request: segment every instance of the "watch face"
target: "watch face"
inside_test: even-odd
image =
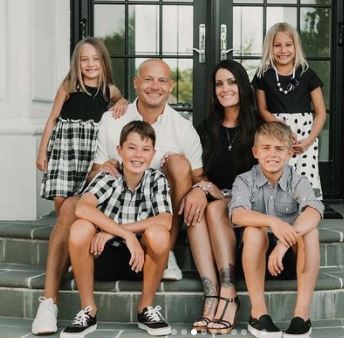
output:
[[[228,189],[222,189],[222,193],[224,197],[229,197],[231,195],[231,191]]]

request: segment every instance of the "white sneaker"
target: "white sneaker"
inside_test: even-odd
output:
[[[32,324],[32,333],[36,335],[44,334],[48,334],[57,332],[57,319],[58,309],[56,303],[55,305],[52,298],[39,297],[40,303],[37,312],[36,316]]]
[[[177,263],[174,253],[171,251],[169,252],[168,263],[163,273],[162,279],[167,280],[181,280],[182,278],[182,272],[178,266]]]

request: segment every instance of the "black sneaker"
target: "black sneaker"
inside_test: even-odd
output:
[[[167,335],[171,333],[171,327],[165,320],[159,311],[162,309],[159,305],[154,308],[149,306],[144,308],[142,312],[137,314],[138,327],[142,329],[147,331],[147,333],[154,336],[163,335]]]
[[[254,337],[261,338],[282,338],[282,332],[273,322],[270,316],[266,314],[267,315],[262,315],[259,319],[255,319],[250,316],[248,324],[248,330]]]
[[[97,321],[96,316],[92,317],[89,313],[93,307],[89,306],[84,309],[81,310],[75,317],[75,318],[71,324],[63,330],[60,334],[60,338],[65,337],[79,337],[81,338],[90,333],[96,330],[97,326]]]
[[[293,338],[298,337],[296,338],[310,337],[312,331],[310,319],[306,321],[300,317],[294,317],[291,321],[288,328],[283,335],[283,337],[289,338]]]

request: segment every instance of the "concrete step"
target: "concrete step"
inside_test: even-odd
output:
[[[34,318],[38,303],[38,298],[42,293],[44,282],[44,268],[31,265],[8,264],[2,263],[0,267],[0,317]],[[191,322],[200,315],[203,300],[201,286],[198,276],[194,273],[185,273],[183,280],[174,282],[168,281],[161,282],[156,298],[156,303],[162,306],[162,311],[168,320],[172,322]],[[95,293],[99,311],[99,319],[103,321],[118,322],[134,322],[136,317],[136,306],[142,286],[142,282],[122,281],[115,282],[95,282]],[[328,320],[344,318],[344,267],[322,268],[318,280],[313,299],[311,317],[315,320]],[[274,281],[266,281],[266,295],[270,310],[276,321],[286,321],[291,317],[296,295],[296,281]],[[79,309],[79,298],[76,286],[71,274],[68,274],[63,283],[60,295],[59,319],[71,320]],[[241,303],[239,319],[246,322],[250,307],[249,300],[245,283],[241,279],[237,286]]]
[[[47,257],[48,239],[55,220],[54,216],[49,216],[37,221],[28,221],[12,222],[0,221],[0,263],[10,263],[40,265],[44,266]],[[344,220],[323,220],[320,225],[321,257],[321,267],[327,267],[344,265]],[[195,268],[190,250],[187,243],[185,228],[181,233],[175,252],[180,267],[185,271],[195,271]]]
[[[136,323],[129,324],[117,323],[110,323],[98,322],[98,326],[96,331],[88,335],[87,338],[112,338],[116,337],[123,338],[145,338],[149,337],[146,333],[138,329]],[[0,318],[0,326],[1,338],[33,338],[37,336],[31,335],[31,321],[7,318]],[[344,320],[312,320],[312,338],[344,338]],[[191,333],[192,323],[172,323],[172,334],[168,337],[182,338],[203,337],[211,337],[211,335],[198,334],[198,335]],[[245,323],[239,322],[229,336],[244,338],[251,338],[254,337],[247,332],[247,324]],[[53,335],[49,335],[50,338],[59,338],[60,330],[67,326],[69,323],[65,321],[59,321],[58,323],[59,331]],[[281,329],[285,329],[288,325],[289,322],[278,322],[277,324]]]

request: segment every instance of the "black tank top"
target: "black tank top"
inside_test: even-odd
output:
[[[109,102],[104,99],[102,91],[100,89],[97,93],[98,88],[86,86],[87,91],[92,94],[91,96],[86,93],[81,91],[77,92],[70,93],[69,97],[64,103],[60,114],[61,118],[66,119],[70,119],[77,120],[81,119],[83,121],[94,120],[95,122],[99,122],[103,114],[107,109]],[[109,99],[110,95],[110,91],[108,86],[106,89],[106,95]]]

